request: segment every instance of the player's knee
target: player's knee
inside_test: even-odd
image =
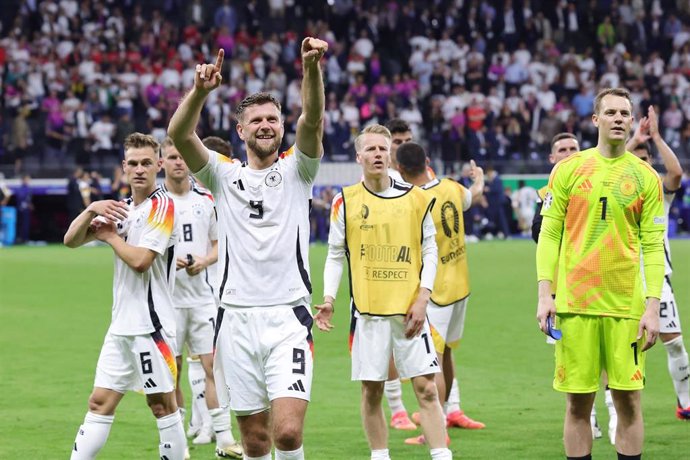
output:
[[[242,442],[245,454],[251,457],[260,457],[264,455],[268,452],[270,452],[271,446],[271,439],[268,431],[262,430],[252,430],[249,432],[243,432],[242,437]]]
[[[425,403],[429,404],[438,401],[438,393],[436,384],[433,378],[418,379],[415,383],[415,390],[418,397],[420,403]]]
[[[96,393],[92,393],[89,398],[88,403],[88,411],[97,414],[105,414],[107,411],[107,399],[101,396]]]
[[[384,390],[384,386],[383,382],[362,382],[362,397],[368,404],[373,405],[380,403],[383,397]]]
[[[176,405],[168,403],[164,401],[148,401],[148,405],[154,417],[159,418],[169,415],[176,411],[177,409]]]
[[[274,439],[277,449],[288,451],[298,449],[302,444],[302,432],[301,425],[297,423],[293,424],[288,422],[289,423],[282,423],[280,427],[275,428]]]

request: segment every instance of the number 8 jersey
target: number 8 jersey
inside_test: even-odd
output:
[[[262,170],[251,169],[246,163],[230,160],[217,152],[209,151],[209,162],[195,174],[209,189],[215,198],[218,217],[219,256],[218,267],[220,278],[219,290],[221,305],[234,306],[265,306],[289,304],[311,295],[308,253],[310,228],[309,215],[312,193],[312,185],[321,160],[309,158],[294,146],[279,156],[274,165]]]

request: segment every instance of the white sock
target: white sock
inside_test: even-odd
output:
[[[605,403],[608,409],[610,415],[612,414],[616,414],[614,405],[611,393],[611,390],[607,388],[605,391]]]
[[[200,361],[188,361],[188,377],[192,394],[192,414],[190,420],[190,425],[199,427],[203,426],[210,427],[212,424],[210,414],[209,416],[205,396],[205,373]]]
[[[431,458],[433,460],[452,460],[452,453],[450,449],[446,448],[435,448],[437,449],[432,449],[430,450]]]
[[[405,407],[402,400],[402,391],[400,379],[396,379],[394,380],[386,381],[384,385],[384,392],[390,409],[392,414],[394,414],[402,411],[406,411]]]
[[[304,460],[304,453],[303,446],[301,446],[297,449],[292,451],[283,451],[276,448],[275,451],[275,460]]]
[[[272,460],[272,457],[270,451],[269,453],[263,456],[259,457],[253,457],[247,456],[245,453],[243,456],[243,460]]]
[[[591,413],[591,417],[592,423],[596,418],[596,408],[594,404],[592,407]]]
[[[185,451],[187,444],[181,417],[179,411],[174,412],[174,413],[157,419],[157,423],[160,441],[159,448],[160,458],[166,458],[170,460],[184,460]]]
[[[88,411],[83,422],[78,431],[73,448],[71,456],[71,460],[87,460],[94,459],[100,450],[106,443],[114,419],[114,415],[108,416],[95,414]]]
[[[683,343],[682,336],[680,336],[664,344],[667,351],[668,365],[669,372],[672,378],[678,401],[682,408],[686,408],[690,407],[690,372],[688,359],[688,355]]]
[[[458,383],[455,377],[452,382],[451,388],[448,399],[444,404],[444,410],[446,415],[460,410],[460,396]]]
[[[231,431],[231,423],[230,408],[215,408],[208,411],[212,420],[212,424],[216,439],[216,445],[219,447],[224,447],[235,443],[235,440]]]
[[[380,449],[376,450],[372,450],[371,453],[371,460],[392,460],[390,459],[389,450],[387,449]]]

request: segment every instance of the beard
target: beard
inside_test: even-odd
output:
[[[259,144],[258,139],[255,137],[247,138],[246,143],[248,148],[247,151],[251,150],[258,158],[263,159],[269,157],[277,152],[282,142],[282,137],[276,135],[272,141],[269,145]]]

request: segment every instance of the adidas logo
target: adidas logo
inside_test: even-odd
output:
[[[197,400],[204,399],[205,397],[205,392],[203,392],[199,394],[196,398]]]
[[[643,377],[641,371],[638,369],[633,375],[631,378],[631,381],[638,381],[643,380]]]
[[[671,321],[668,325],[669,328],[675,328],[678,326],[675,323],[675,321]]]
[[[435,358],[431,364],[430,367],[439,367],[439,363],[437,358]]]
[[[301,380],[297,380],[296,382],[289,387],[288,386],[288,390],[304,392],[306,392]]]
[[[156,388],[157,386],[157,384],[150,378],[145,382],[144,387],[147,388]]]
[[[578,190],[585,192],[588,192],[592,190],[592,185],[588,178],[584,180],[578,187]]]
[[[170,460],[168,456],[164,455],[160,457],[160,460]]]

